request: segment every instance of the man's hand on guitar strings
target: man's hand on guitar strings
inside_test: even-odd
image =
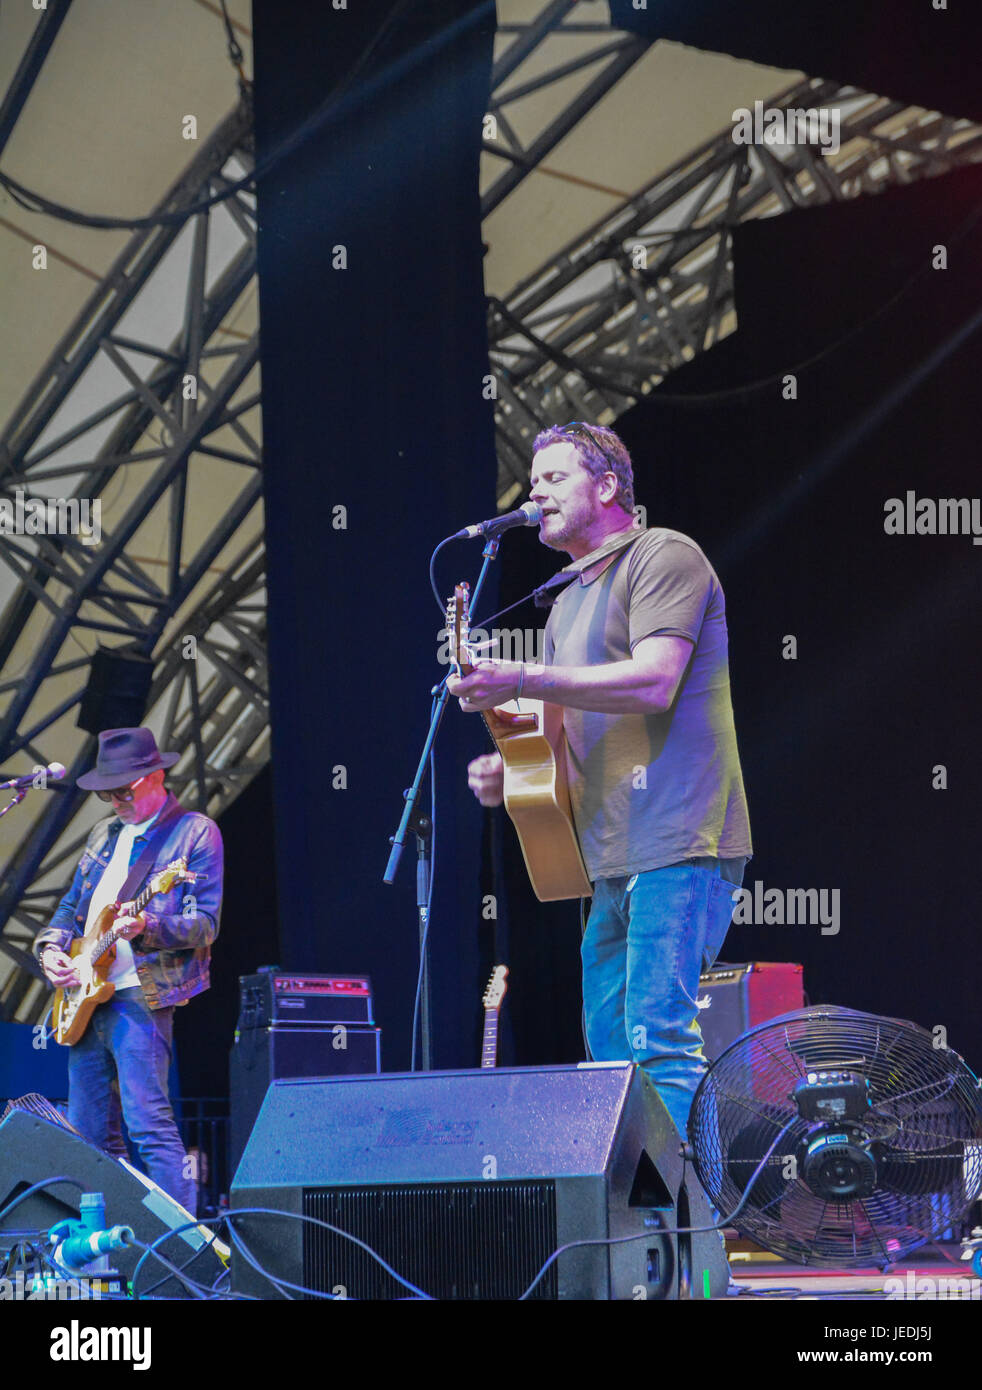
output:
[[[124,910],[115,920],[113,924],[113,930],[119,933],[119,935],[127,940],[131,940],[143,933],[146,928],[145,917],[143,913],[136,917],[128,915]],[[126,904],[124,908],[130,906]]]
[[[41,964],[43,972],[51,983],[57,988],[67,988],[77,985],[80,981],[77,970],[71,957],[57,947],[50,945],[45,948],[41,955]]]
[[[477,712],[494,708],[516,698],[518,694],[524,663],[504,661],[500,662],[481,660],[465,678],[452,677],[447,680],[447,687],[451,694],[459,698],[461,709],[465,712]]]

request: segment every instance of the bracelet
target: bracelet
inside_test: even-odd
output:
[[[516,700],[520,699],[522,694],[524,683],[526,667],[524,662],[520,664],[520,673],[515,698]]]

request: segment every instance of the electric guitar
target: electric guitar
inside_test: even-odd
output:
[[[122,928],[116,929],[113,924],[120,915],[137,916],[154,896],[168,892],[177,881],[193,883],[200,875],[188,871],[186,858],[178,858],[152,876],[139,896],[130,904],[111,903],[104,907],[85,936],[72,940],[69,951],[79,976],[79,985],[56,989],[52,1011],[54,1037],[59,1044],[72,1046],[84,1035],[93,1011],[114,994],[116,986],[106,978],[116,955],[116,944],[122,935]]]
[[[497,1050],[498,1024],[500,1009],[507,987],[508,966],[500,965],[494,969],[482,1001],[485,1011],[481,1064],[482,1069],[497,1067]]]
[[[532,887],[540,902],[590,896],[592,891],[573,823],[566,775],[565,746],[561,706],[523,697],[481,714],[504,764],[504,805],[516,829]],[[462,677],[470,673],[475,663],[469,646],[469,584],[460,583],[448,603],[446,623],[455,667]]]

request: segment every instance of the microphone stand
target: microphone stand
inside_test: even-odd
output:
[[[11,809],[22,801],[26,795],[27,787],[19,788],[7,805],[0,809],[0,818],[4,815]]]
[[[396,834],[390,838],[391,850],[383,879],[386,884],[393,884],[409,828],[417,834],[417,908],[422,986],[420,1011],[422,1067],[426,1072],[432,1069],[432,1033],[428,960],[428,941],[432,827],[428,818],[420,814],[417,804],[422,782],[449,697],[445,679],[430,691],[435,700],[429,728],[411,787],[403,793],[405,804]],[[500,542],[497,536],[487,538],[483,554],[483,564],[471,598],[471,605],[475,609],[492,560],[496,557]],[[415,1071],[415,1049],[410,1069]]]

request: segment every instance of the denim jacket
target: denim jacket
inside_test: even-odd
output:
[[[181,1004],[209,987],[209,947],[218,935],[223,881],[223,844],[217,824],[198,812],[186,812],[168,826],[147,877],[180,856],[188,860],[188,869],[204,876],[194,883],[177,881],[167,893],[151,898],[145,911],[146,929],[131,941],[134,963],[146,1001],[151,1009]],[[39,960],[43,947],[50,944],[67,951],[72,938],[84,935],[91,897],[111,858],[123,823],[114,815],[98,822],[91,832],[69,888],[49,924],[35,938],[34,951]],[[156,820],[149,828],[149,834],[135,836],[132,863],[156,830]],[[169,793],[160,815],[179,805]]]

